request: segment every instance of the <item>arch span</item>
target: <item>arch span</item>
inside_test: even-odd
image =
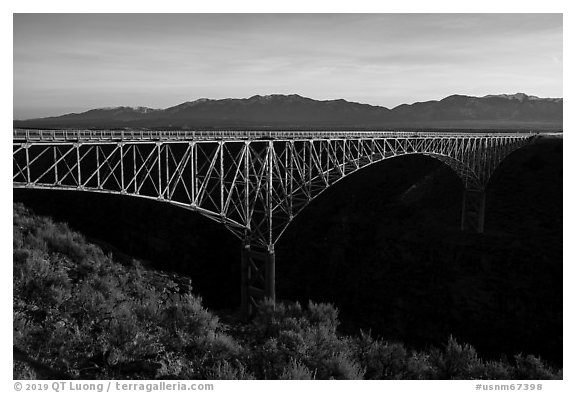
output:
[[[313,195],[310,199],[295,212],[290,220],[291,221],[299,215],[310,203],[318,198],[328,190],[332,186],[338,183],[352,175],[357,173],[361,170],[393,158],[417,155],[429,157],[439,161],[451,169],[460,179],[463,185],[468,184],[478,184],[479,180],[468,166],[450,157],[441,154],[413,152],[403,153],[386,157],[382,157],[366,163],[362,166],[359,165],[354,169],[346,173],[346,175],[335,179],[335,180],[324,188],[319,190],[317,194]],[[279,232],[274,240],[274,244],[278,242],[289,226],[289,221]],[[311,180],[314,181],[318,181],[322,177],[317,177]]]

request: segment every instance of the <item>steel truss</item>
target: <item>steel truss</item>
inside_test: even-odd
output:
[[[513,151],[527,144],[534,134],[522,133],[412,133],[390,132],[202,132],[166,131],[14,130],[13,149],[13,186],[20,188],[65,189],[128,195],[164,201],[201,214],[224,225],[243,241],[243,308],[249,313],[258,298],[274,296],[274,246],[291,221],[315,198],[334,183],[365,167],[389,158],[411,154],[422,154],[438,159],[452,168],[463,181],[465,192],[462,228],[483,231],[484,190],[492,173],[502,160]]]

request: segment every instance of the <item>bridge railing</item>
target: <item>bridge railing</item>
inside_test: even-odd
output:
[[[13,129],[13,141],[43,142],[90,141],[133,141],[196,140],[244,140],[267,139],[331,139],[340,138],[419,137],[460,137],[467,136],[471,137],[496,136],[519,137],[525,138],[535,133],[503,132],[493,132],[489,133],[483,132],[417,132],[395,131],[209,131],[151,130],[98,130],[76,129],[46,130],[38,129]]]

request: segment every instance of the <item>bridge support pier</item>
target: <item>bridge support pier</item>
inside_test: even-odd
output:
[[[258,302],[266,298],[275,301],[275,254],[273,245],[268,246],[267,248],[259,247],[244,241],[241,252],[241,258],[242,262],[241,269],[241,312],[245,318],[250,318],[256,313]]]
[[[485,206],[485,191],[481,190],[474,190],[464,189],[463,194],[462,216],[461,223],[461,230],[465,232],[484,233]]]

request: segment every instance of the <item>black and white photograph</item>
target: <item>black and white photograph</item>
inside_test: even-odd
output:
[[[563,12],[430,13],[344,12],[215,12],[59,12],[16,12],[12,13],[12,233],[12,368],[13,390],[118,391],[149,389],[160,391],[231,389],[221,380],[379,380],[371,389],[384,392],[388,380],[469,380],[459,391],[510,390],[544,391],[562,387],[565,354],[563,236]],[[323,386],[313,381],[301,388],[312,391]]]

